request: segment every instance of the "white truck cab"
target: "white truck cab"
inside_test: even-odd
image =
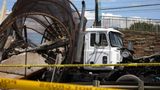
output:
[[[123,46],[122,37],[123,34],[119,31],[112,28],[104,29],[106,28],[87,28],[86,31],[85,35],[84,52],[83,64],[116,64],[121,62],[122,60],[120,48],[124,47]],[[91,70],[111,70],[115,68],[112,66],[107,66],[105,67],[84,67],[84,69]]]

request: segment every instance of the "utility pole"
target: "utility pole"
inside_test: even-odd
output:
[[[101,26],[101,18],[100,13],[101,15],[100,8],[100,0],[95,0],[95,22],[94,26]]]

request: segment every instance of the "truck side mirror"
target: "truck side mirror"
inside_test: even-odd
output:
[[[128,50],[133,51],[133,44],[130,40],[128,43]]]

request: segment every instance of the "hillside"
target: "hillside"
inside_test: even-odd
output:
[[[125,31],[121,31],[123,32],[125,36],[124,37],[124,42],[126,47],[129,41],[132,41],[133,43],[133,44],[136,58],[137,57],[146,56],[154,54],[160,53],[160,33],[151,32],[143,31],[137,31],[127,30],[123,30]]]

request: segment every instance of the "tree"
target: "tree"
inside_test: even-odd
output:
[[[150,23],[142,22],[137,22],[139,23],[135,23],[130,26],[130,30],[134,30],[143,31],[154,31],[158,29],[160,29],[160,25],[155,25]]]

